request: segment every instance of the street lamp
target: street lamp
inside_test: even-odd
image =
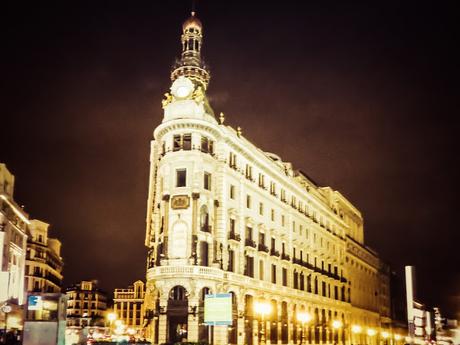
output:
[[[376,335],[376,331],[374,329],[370,328],[368,330],[367,328],[367,333],[368,337],[372,337]],[[372,341],[369,341],[369,345],[371,342]]]
[[[334,320],[332,321],[333,335],[333,342],[335,342],[335,334],[334,330],[336,330],[337,332],[337,336],[338,334],[338,330],[341,328],[342,328],[343,324],[340,320]],[[338,339],[337,342],[338,344]]]
[[[360,335],[362,332],[362,327],[359,325],[352,325],[351,330],[351,331],[355,336],[355,343],[357,337],[358,339],[357,343],[361,343]]]
[[[116,319],[116,314],[114,313],[109,313],[108,315],[107,313],[107,318],[109,321],[109,335],[111,339],[112,336],[112,325],[113,323]]]
[[[271,304],[270,304],[266,302],[255,302],[254,307],[254,309],[256,313],[261,315],[262,323],[260,333],[261,340],[260,345],[265,345],[265,323],[264,319],[266,315],[268,315],[271,311]]]
[[[301,345],[305,345],[306,344],[305,337],[305,324],[309,323],[311,321],[312,317],[308,312],[298,312],[297,315],[297,319],[301,322],[302,326],[302,330]]]

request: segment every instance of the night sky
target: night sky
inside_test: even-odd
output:
[[[210,66],[212,77],[209,92],[214,111],[226,113],[226,124],[243,128],[243,135],[264,150],[274,152],[304,171],[320,185],[337,189],[362,211],[365,221],[365,240],[399,273],[407,263],[417,266],[418,298],[429,305],[440,305],[445,312],[455,312],[451,296],[460,294],[458,206],[456,202],[458,187],[458,118],[459,65],[456,9],[447,2],[383,2],[379,4],[317,1],[218,1],[204,0],[197,3],[197,12],[204,25],[204,58]],[[145,277],[146,248],[144,244],[149,162],[149,143],[154,129],[162,119],[161,98],[170,86],[169,73],[174,59],[180,55],[181,23],[189,16],[191,1],[19,2],[2,8],[2,90],[0,159],[16,177],[15,199],[32,217],[52,223],[51,235],[63,241],[65,286],[86,279],[98,279],[101,287],[109,291]]]

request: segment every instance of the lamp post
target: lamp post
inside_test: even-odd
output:
[[[367,334],[369,338],[369,339],[376,335],[376,331],[374,329],[370,328],[367,330]],[[369,341],[369,345],[371,342],[372,341]]]
[[[333,341],[335,344],[335,332],[336,330],[338,335],[338,331],[341,327],[342,329],[343,323],[339,320],[335,320],[332,322],[333,334]]]
[[[297,319],[301,322],[302,326],[302,330],[301,345],[305,345],[306,344],[305,337],[305,324],[309,323],[311,321],[312,317],[308,312],[300,312],[298,313],[297,314]]]
[[[260,338],[261,338],[260,343],[261,345],[265,345],[265,316],[269,314],[271,311],[271,304],[270,304],[266,302],[256,302],[254,305],[254,309],[256,313],[261,315],[262,325],[261,323]]]
[[[109,335],[111,339],[112,336],[112,325],[113,323],[116,319],[116,314],[114,313],[110,313],[107,316],[108,321],[109,319]]]
[[[362,327],[358,325],[352,325],[351,330],[351,332],[355,335],[354,337],[356,341],[356,337],[360,337],[360,335],[362,331]],[[358,344],[362,343],[361,342],[359,338],[357,339],[359,339]]]

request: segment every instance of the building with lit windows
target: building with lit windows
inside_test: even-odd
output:
[[[138,280],[126,289],[114,289],[113,307],[113,311],[116,315],[117,319],[122,321],[123,325],[125,325],[128,330],[132,330],[128,333],[134,334],[139,338],[144,338],[145,334],[144,329],[144,306],[145,284],[143,281]]]
[[[94,281],[83,281],[72,286],[66,289],[67,301],[67,326],[76,326],[80,327],[95,326],[105,326],[105,312],[107,309],[107,293],[97,287],[97,281],[93,280]]]
[[[26,270],[25,287],[28,292],[61,292],[63,275],[62,277],[63,261],[60,254],[61,246],[61,242],[57,239],[48,237],[49,224],[35,219],[30,221],[29,230],[29,237],[27,243]]]
[[[382,323],[388,321],[389,291],[385,266],[374,252],[365,246],[362,215],[344,196],[331,188],[318,186],[307,174],[294,168],[275,154],[262,151],[245,137],[240,128],[235,129],[226,125],[224,114],[216,116],[209,103],[206,94],[210,78],[209,72],[201,57],[203,26],[193,12],[183,25],[181,59],[177,61],[171,74],[172,86],[163,101],[164,117],[161,124],[154,130],[150,158],[150,179],[147,212],[146,245],[149,249],[147,264],[147,283],[145,303],[149,336],[154,344],[181,341],[209,341],[211,336],[214,344],[259,344],[263,336],[268,344],[296,344],[303,340],[309,343],[364,344],[364,339],[357,336],[370,332],[368,343],[378,344]],[[232,297],[232,325],[209,328],[204,323],[204,296],[210,293],[230,293]],[[255,308],[263,304],[266,308]]]
[[[24,284],[27,238],[27,228],[30,222],[28,214],[15,201],[13,197],[15,180],[14,175],[10,173],[5,164],[0,163],[0,309],[0,329],[21,328],[18,324],[13,324],[13,320],[18,320],[17,316],[11,318],[12,314],[23,315],[19,309],[25,302],[25,293]],[[10,317],[6,328],[5,326],[5,314],[4,310],[9,310]]]

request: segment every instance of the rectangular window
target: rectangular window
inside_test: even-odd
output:
[[[228,271],[233,272],[234,272],[234,252],[233,250],[229,250],[229,258],[228,267]]]
[[[250,277],[254,277],[254,258],[249,256],[245,256],[245,275]]]
[[[260,187],[265,188],[265,186],[264,175],[261,173],[259,173],[259,185]]]
[[[259,262],[259,278],[260,280],[264,280],[264,262],[265,261],[261,260]]]
[[[209,152],[209,148],[208,139],[207,137],[203,137],[202,135],[201,140],[201,151],[205,153],[208,153]]]
[[[262,232],[260,232],[259,235],[259,244],[265,245],[265,234]]]
[[[271,182],[270,185],[270,192],[272,195],[276,195],[276,187],[275,182]]]
[[[183,137],[183,149],[186,150],[191,150],[191,142],[192,138],[191,134],[184,134]]]
[[[181,136],[179,135],[174,135],[173,140],[173,151],[177,151],[181,149],[182,146],[181,141]]]
[[[284,226],[285,226],[285,217],[283,214],[281,217],[281,225]]]
[[[273,252],[276,248],[276,242],[275,238],[272,237],[271,240],[271,249]]]
[[[236,169],[237,165],[237,159],[236,154],[235,154],[231,152],[229,154],[229,166],[232,168]]]
[[[206,172],[204,174],[204,189],[209,190],[211,190],[211,174]]]
[[[252,180],[252,167],[248,164],[246,164],[246,178]]]
[[[247,195],[246,202],[246,206],[247,208],[251,208],[251,196],[249,195]]]
[[[282,268],[282,284],[283,286],[287,286],[287,270],[286,268]]]
[[[177,169],[176,172],[176,187],[185,187],[186,185],[186,169]]]
[[[286,194],[284,189],[281,189],[281,201],[285,202],[286,200]]]
[[[271,209],[271,221],[275,221],[275,213],[274,209]]]
[[[235,187],[234,185],[230,185],[230,192],[229,190],[230,195],[230,199],[235,199]]]
[[[231,218],[230,219],[230,231],[234,233],[235,231],[235,219]]]
[[[260,202],[259,205],[259,214],[262,215],[263,215],[264,211],[264,207],[263,203]]]
[[[253,239],[252,228],[248,226],[246,228],[246,239],[252,240]]]
[[[276,266],[277,265],[273,264],[271,266],[272,270],[271,268],[271,277],[272,283],[276,284]]]

